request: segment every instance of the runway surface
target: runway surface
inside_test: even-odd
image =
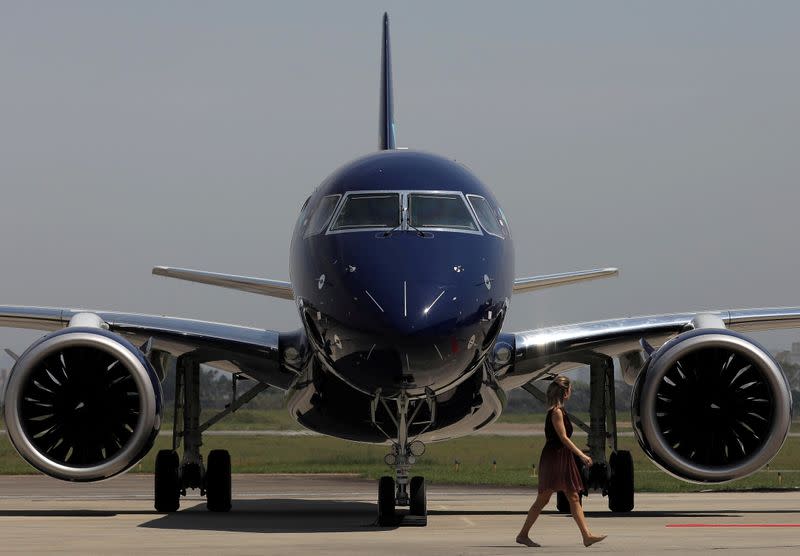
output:
[[[206,512],[204,501],[194,494],[183,500],[181,512],[167,515],[157,514],[152,509],[152,476],[129,474],[107,482],[92,484],[65,483],[41,476],[0,476],[0,551],[4,554],[61,553],[88,554],[179,553],[200,554],[284,554],[288,553],[412,555],[435,554],[519,554],[529,552],[558,554],[597,553],[634,554],[703,554],[722,549],[738,554],[797,554],[800,549],[800,492],[768,492],[685,494],[638,494],[634,513],[616,516],[607,511],[606,499],[594,493],[583,503],[593,532],[610,535],[607,540],[586,550],[580,543],[579,533],[571,517],[555,513],[554,500],[533,529],[532,536],[543,548],[527,548],[513,543],[534,494],[532,489],[428,485],[428,527],[379,528],[374,525],[377,484],[350,476],[234,475],[234,509],[225,515]]]

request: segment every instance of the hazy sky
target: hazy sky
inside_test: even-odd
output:
[[[300,326],[293,303],[150,276],[151,266],[161,264],[287,279],[289,240],[298,209],[311,190],[339,164],[377,148],[380,21],[384,9],[391,15],[398,144],[436,152],[462,161],[492,187],[508,215],[515,239],[518,277],[617,264],[622,277],[514,297],[508,330],[612,317],[699,309],[800,305],[798,241],[800,197],[800,65],[799,2],[713,2],[285,2],[0,2],[0,303],[87,307],[168,314],[287,330]],[[8,331],[0,343],[21,350],[35,335]],[[799,334],[763,336],[769,346],[783,344]]]

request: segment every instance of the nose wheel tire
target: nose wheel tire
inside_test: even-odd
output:
[[[393,478],[389,476],[384,476],[379,479],[378,498],[378,526],[389,526],[394,524],[396,519],[395,514],[395,482]]]
[[[609,481],[608,492],[608,503],[609,509],[613,512],[629,512],[633,510],[634,506],[634,484],[633,461],[630,451],[617,451],[610,456],[610,469],[611,473]]]
[[[215,512],[228,512],[231,508],[232,491],[231,482],[231,459],[228,451],[224,450],[213,450],[209,453],[206,467],[205,486],[207,502],[207,510]]]
[[[415,516],[427,516],[426,493],[425,482],[424,477],[416,476],[410,480],[410,505],[409,514]]]
[[[162,450],[157,453],[155,464],[154,487],[154,504],[156,511],[166,513],[178,511],[180,503],[180,494],[179,461],[178,454],[172,450]]]

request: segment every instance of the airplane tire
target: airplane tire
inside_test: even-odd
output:
[[[561,513],[568,514],[571,512],[569,502],[566,496],[562,491],[558,491],[556,503],[557,511]],[[582,506],[582,501],[583,495],[579,495],[579,502]]]
[[[384,476],[379,479],[378,498],[378,526],[389,526],[395,524],[395,483],[393,478],[389,476]]]
[[[419,516],[427,516],[426,495],[426,490],[424,477],[416,476],[410,480],[410,507],[409,511],[410,515]]]
[[[231,479],[231,461],[229,452],[225,450],[213,450],[209,452],[205,480],[206,486],[207,510],[215,512],[228,512],[231,508],[232,492]]]
[[[179,462],[178,454],[172,450],[162,450],[157,453],[155,463],[154,486],[154,504],[156,511],[166,513],[175,512],[179,509],[180,499]]]
[[[630,451],[617,451],[610,456],[610,467],[611,473],[609,481],[608,494],[608,503],[609,509],[613,512],[629,512],[633,510],[634,506],[634,475],[633,460]]]

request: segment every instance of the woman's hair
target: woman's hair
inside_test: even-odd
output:
[[[570,378],[563,376],[557,376],[548,387],[546,394],[548,407],[560,406],[563,405],[564,398],[570,386]]]

